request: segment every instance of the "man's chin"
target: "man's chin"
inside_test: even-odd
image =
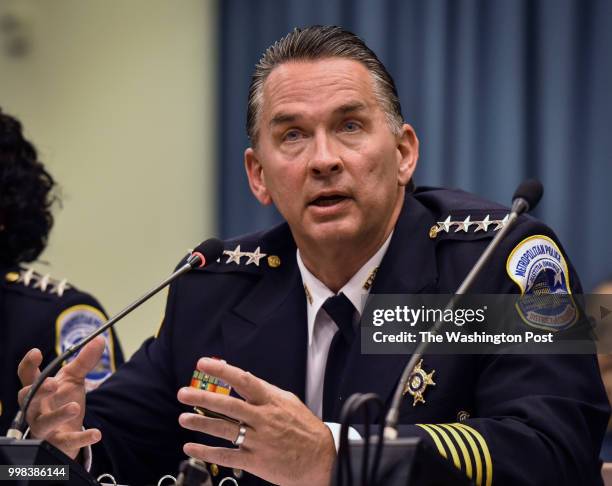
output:
[[[327,244],[327,245],[342,244],[349,244],[352,242],[356,241],[357,233],[355,226],[348,221],[326,221],[311,226],[311,230],[308,234],[309,240],[318,245]]]

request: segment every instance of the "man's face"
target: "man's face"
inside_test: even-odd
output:
[[[323,60],[285,63],[275,68],[265,81],[256,148],[245,150],[245,161],[251,189],[262,204],[274,204],[289,224],[298,246],[331,243],[363,243],[373,238],[379,240],[391,231],[401,207],[405,186],[412,175],[418,156],[418,141],[411,127],[405,124],[399,136],[392,132],[374,92],[371,75],[363,65],[355,61],[337,58]]]

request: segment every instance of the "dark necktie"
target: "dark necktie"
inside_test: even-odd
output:
[[[323,400],[323,421],[338,421],[334,411],[341,400],[340,393],[340,386],[355,333],[353,323],[354,307],[350,300],[342,293],[335,296],[328,298],[322,306],[339,328],[332,340],[329,350],[325,372]]]

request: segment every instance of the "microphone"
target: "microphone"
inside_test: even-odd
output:
[[[16,415],[7,434],[7,438],[22,439],[26,426],[26,413],[34,396],[46,378],[57,372],[64,361],[76,353],[88,343],[101,334],[171,283],[180,276],[194,268],[200,268],[216,260],[222,255],[224,247],[222,241],[214,237],[203,242],[192,251],[185,264],[178,269],[159,284],[115,315],[102,326],[77,343],[69,347],[66,351],[56,358],[44,369],[33,383],[25,398],[22,406]]]
[[[209,263],[218,259],[222,254],[224,249],[224,245],[222,241],[216,238],[211,238],[206,240],[192,250],[190,256],[185,264],[193,268],[199,268],[203,267]]]
[[[175,484],[178,486],[213,486],[211,478],[206,467],[206,463],[200,460],[189,458],[189,459],[182,461],[180,465],[180,472]]]
[[[521,183],[516,190],[513,196],[511,210],[519,215],[525,212],[527,212],[536,207],[540,200],[543,194],[543,188],[542,183],[534,179],[529,179]]]
[[[507,222],[495,236],[466,277],[447,305],[443,314],[449,309],[454,309],[460,296],[464,294],[469,290],[476,278],[490,258],[493,253],[512,228],[521,214],[535,208],[543,195],[543,188],[542,183],[534,179],[528,179],[519,185],[514,194],[510,213]],[[405,368],[395,391],[391,405],[386,417],[384,433],[385,439],[393,440],[397,438],[398,434],[396,427],[399,416],[399,410],[403,391],[414,368],[426,350],[428,343],[424,341],[418,345]],[[442,321],[438,321],[432,328],[431,332],[436,335],[442,326]]]

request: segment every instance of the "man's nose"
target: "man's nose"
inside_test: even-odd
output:
[[[330,140],[324,135],[315,136],[315,149],[309,165],[309,169],[314,176],[328,176],[336,173],[340,173],[343,169],[343,164],[341,159]]]

